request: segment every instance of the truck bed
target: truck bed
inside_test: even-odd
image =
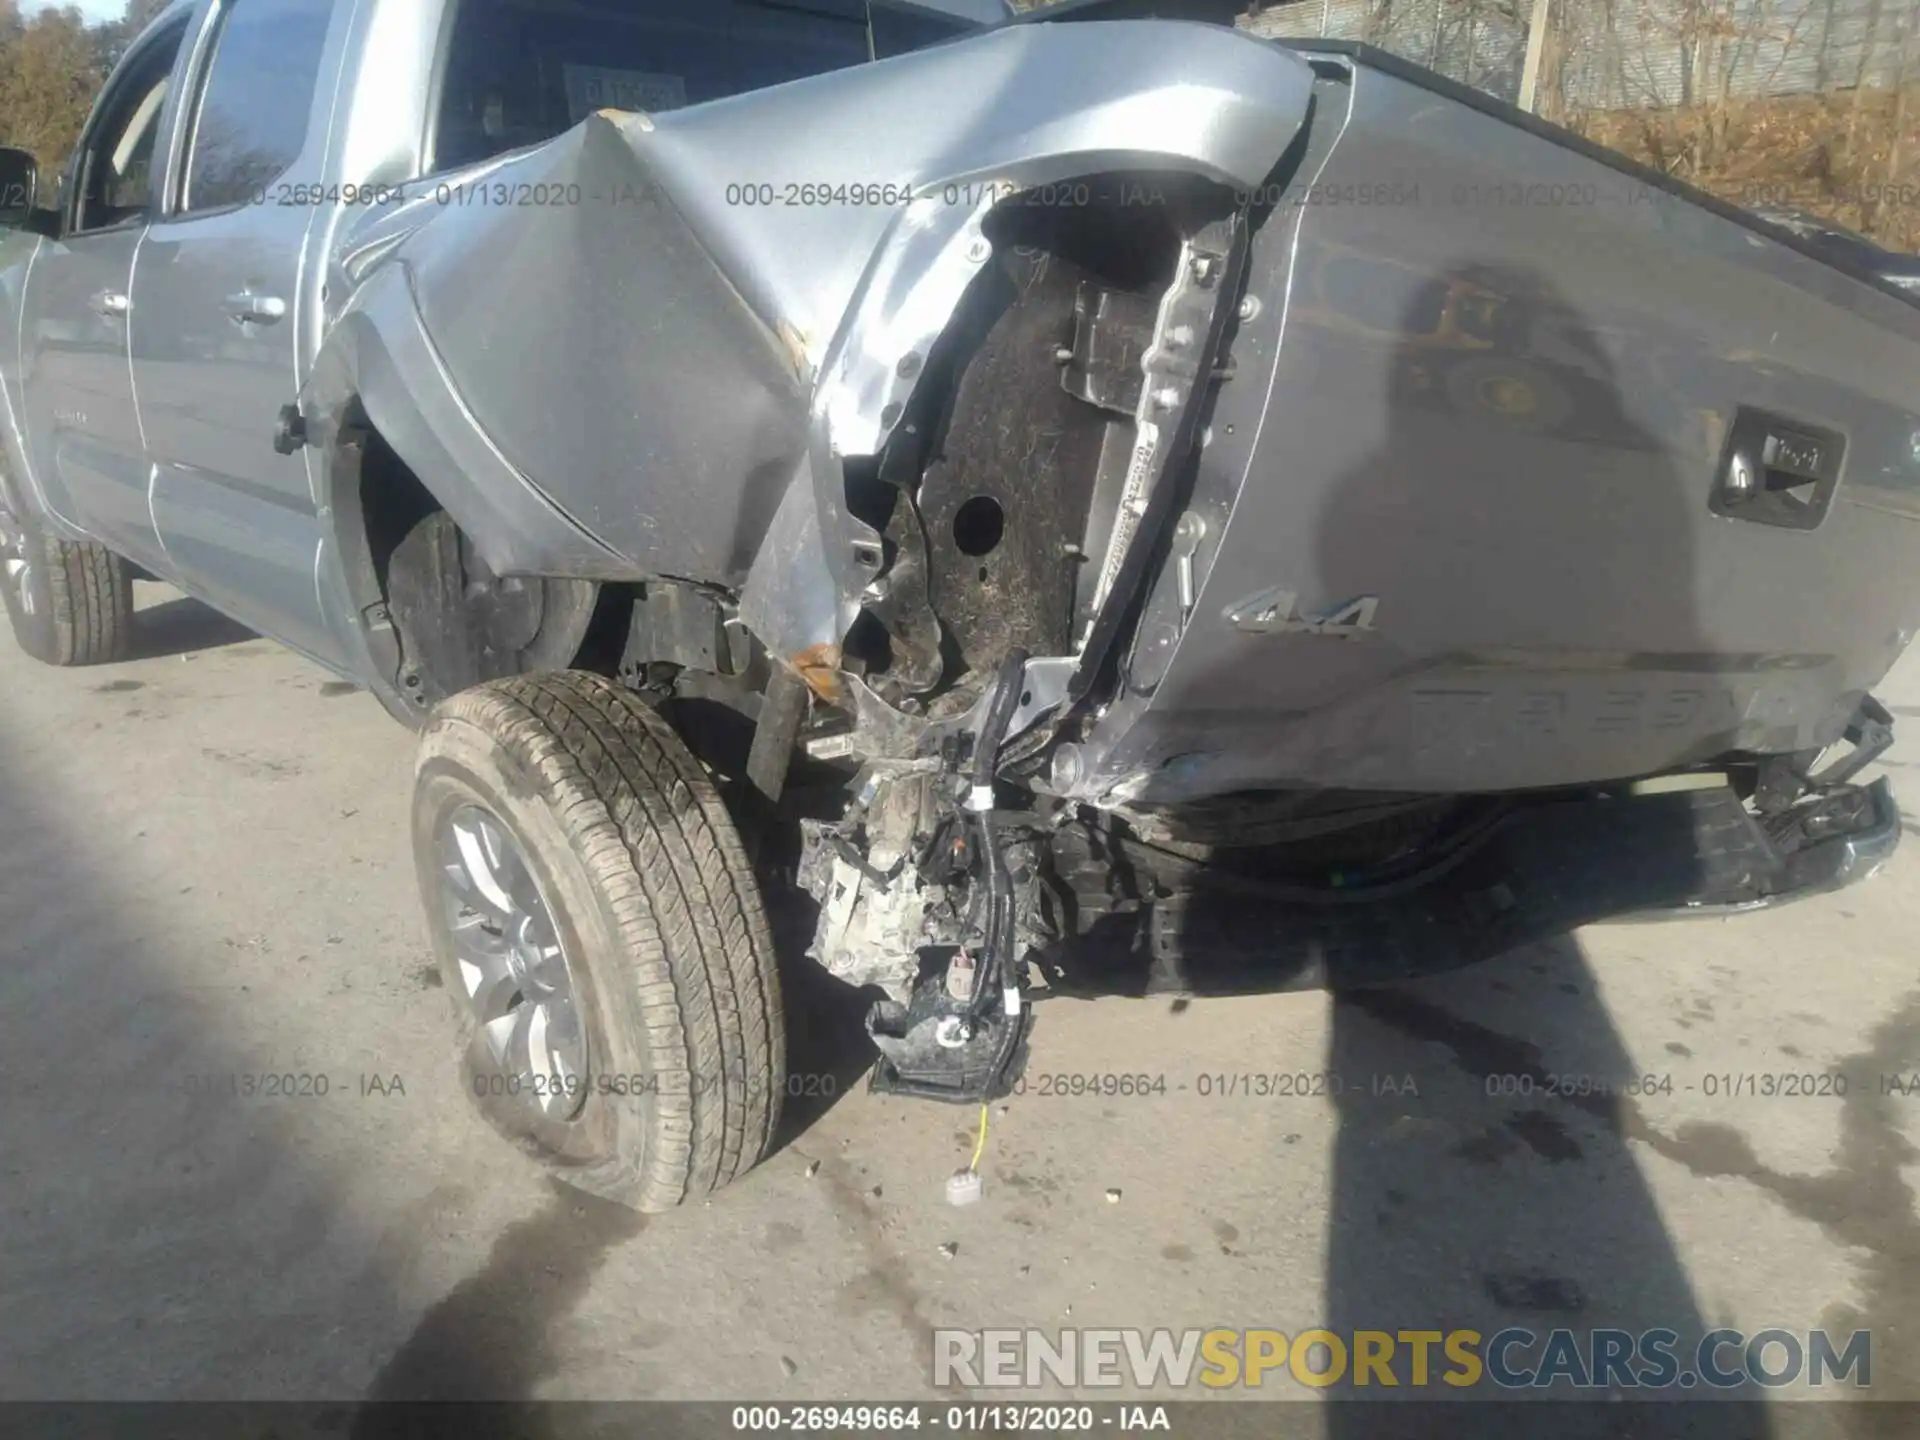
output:
[[[1795,237],[1440,77],[1356,46],[1301,45],[1318,72],[1307,157],[1276,194],[1254,241],[1248,285],[1256,317],[1242,325],[1193,488],[1207,534],[1192,562],[1200,583],[1192,620],[1170,647],[1145,630],[1133,661],[1142,703],[1096,732],[1089,792],[1108,784],[1163,803],[1272,785],[1476,792],[1590,783],[1706,763],[1730,754],[1811,750],[1833,742],[1920,625],[1920,308],[1871,274],[1837,267]]]

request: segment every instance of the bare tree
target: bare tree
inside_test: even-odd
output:
[[[1903,143],[1907,125],[1910,73],[1916,17],[1910,11],[1901,16],[1898,23],[1897,56],[1894,82],[1896,97],[1887,159],[1882,182],[1873,200],[1870,223],[1875,230],[1883,229],[1886,219],[1890,197],[1899,188]]]
[[[1836,10],[1840,0],[1823,0],[1815,60],[1815,88],[1823,93],[1831,83],[1832,42]]]
[[[1880,36],[1883,5],[1882,0],[1871,0],[1866,25],[1866,34],[1859,65],[1855,78],[1849,124],[1847,150],[1850,157],[1857,153],[1856,149],[1863,108]]]

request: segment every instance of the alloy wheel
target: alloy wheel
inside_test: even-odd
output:
[[[478,1024],[477,1046],[483,1046],[495,1074],[476,1077],[476,1083],[496,1083],[543,1119],[568,1121],[578,1112],[586,1096],[587,1041],[577,1004],[572,968],[548,904],[518,842],[499,819],[480,806],[468,804],[452,809],[441,822],[437,837],[442,873],[442,901],[452,933],[461,986]]]

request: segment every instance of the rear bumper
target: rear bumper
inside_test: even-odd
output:
[[[1758,838],[1765,849],[1755,879],[1746,885],[1747,895],[1736,885],[1732,894],[1707,893],[1685,905],[1686,912],[1734,913],[1839,890],[1877,875],[1898,848],[1904,822],[1889,781],[1883,778],[1865,789],[1864,798],[1869,809],[1860,828],[1782,856],[1761,834]]]
[[[1471,859],[1420,889],[1377,904],[1301,905],[1191,892],[1160,902],[1147,921],[1154,956],[1179,963],[1195,993],[1247,993],[1280,988],[1382,984],[1468,965],[1599,922],[1744,912],[1841,889],[1873,876],[1898,846],[1903,823],[1890,786],[1882,779],[1860,792],[1857,812],[1845,831],[1791,851],[1782,849],[1730,788],[1542,803],[1517,811]]]

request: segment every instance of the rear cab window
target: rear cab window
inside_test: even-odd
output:
[[[662,112],[864,63],[966,32],[968,23],[911,8],[871,7],[859,0],[561,0],[458,0],[440,88],[431,171],[449,170],[554,138],[601,108]]]

